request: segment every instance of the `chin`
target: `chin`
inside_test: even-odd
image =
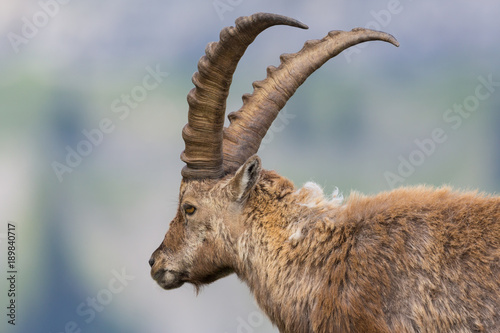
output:
[[[156,282],[157,282],[159,286],[166,290],[170,290],[178,288],[182,286],[186,281],[182,279],[182,274],[175,272],[167,270],[162,269],[155,272],[151,272],[151,275]]]

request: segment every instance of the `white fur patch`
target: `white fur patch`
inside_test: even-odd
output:
[[[319,185],[313,182],[307,182],[303,187],[295,192],[298,197],[300,205],[310,208],[326,206],[332,206],[337,207],[341,205],[344,199],[343,195],[340,193],[338,188],[336,187],[332,194],[329,198],[325,197],[323,190]]]
[[[304,227],[308,222],[307,220],[302,220],[293,225],[292,229],[292,233],[289,237],[288,240],[291,241],[298,241],[304,237],[303,231]]]
[[[329,203],[334,205],[339,206],[343,203],[344,198],[342,193],[339,192],[339,188],[337,186],[334,191],[332,193]]]
[[[295,232],[289,237],[289,240],[298,240],[302,238],[302,232],[301,228],[297,228]]]
[[[313,182],[306,182],[303,187],[305,189],[310,191],[311,193],[312,194],[316,196],[323,196],[323,189],[317,184]]]
[[[298,241],[305,237],[311,225],[310,224],[326,215],[328,215],[332,210],[337,209],[342,205],[344,198],[337,187],[330,196],[325,197],[323,190],[319,185],[313,182],[307,182],[305,185],[294,193],[296,197],[298,205],[309,208],[310,209],[309,213],[304,219],[291,224],[289,227],[291,234],[288,239],[289,241],[294,242]]]

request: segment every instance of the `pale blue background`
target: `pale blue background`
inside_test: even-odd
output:
[[[263,33],[247,51],[235,75],[227,110],[239,109],[243,92],[251,92],[251,82],[265,77],[265,67],[278,64],[279,54],[298,51],[306,39],[322,38],[330,30],[367,26],[380,11],[394,5],[395,1],[217,1],[227,5],[225,12],[216,12],[213,1],[70,1],[16,53],[8,39],[9,33],[20,34],[24,17],[29,19],[41,9],[37,1],[3,1],[0,12],[0,216],[1,278],[5,270],[5,234],[8,220],[18,224],[18,325],[14,328],[6,324],[5,309],[0,312],[2,332],[50,333],[63,332],[65,325],[73,320],[83,332],[121,333],[196,332],[277,332],[256,308],[248,289],[233,276],[214,283],[196,296],[190,285],[170,292],[161,290],[149,276],[148,257],[159,244],[175,212],[183,146],[180,132],[186,121],[186,95],[192,87],[191,76],[208,42],[217,40],[220,29],[233,23],[236,17],[262,11],[279,13],[297,18],[310,26],[308,31],[276,26]],[[351,190],[374,193],[391,189],[383,174],[397,171],[400,157],[407,158],[417,149],[414,141],[429,138],[434,128],[442,128],[448,138],[405,180],[404,185],[423,183],[498,192],[500,188],[500,87],[454,130],[443,118],[446,110],[475,93],[479,75],[500,81],[499,55],[500,7],[497,1],[420,1],[401,0],[396,14],[384,18],[382,29],[397,37],[402,46],[398,49],[384,43],[370,43],[348,62],[344,54],[331,61],[309,79],[286,106],[287,122],[279,124],[260,153],[265,168],[276,170],[299,185],[313,179],[330,192],[337,186],[347,196]],[[80,165],[60,183],[50,165],[54,161],[64,162],[66,144],[74,148],[83,138],[81,131],[95,129],[103,118],[109,118],[115,127]],[[170,75],[123,120],[110,108],[113,101],[142,83],[147,68],[158,66]],[[135,278],[89,323],[75,311],[82,302],[103,292],[113,277],[113,271],[122,269]],[[0,309],[6,307],[6,279],[0,278]]]

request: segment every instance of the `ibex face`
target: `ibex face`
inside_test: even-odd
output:
[[[184,179],[181,183],[178,212],[176,216],[171,223],[170,228],[159,248],[154,252],[150,262],[152,266],[151,275],[163,289],[171,289],[179,287],[186,281],[196,286],[212,282],[233,272],[236,253],[235,243],[245,228],[241,213],[248,195],[260,173],[260,161],[256,156],[249,159],[245,166],[240,169],[235,176],[228,176],[220,180],[188,180]]]

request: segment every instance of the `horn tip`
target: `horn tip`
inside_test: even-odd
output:
[[[282,15],[271,13],[260,12],[252,15],[248,17],[241,17],[236,20],[243,20],[247,18],[253,19],[257,19],[274,21],[279,22],[279,24],[287,25],[303,29],[308,29],[309,27],[305,24],[295,19]]]
[[[386,33],[384,34],[387,35],[387,39],[384,41],[386,41],[392,44],[397,47],[401,46],[400,45],[400,44],[396,38],[390,34]]]
[[[290,25],[298,28],[306,30],[309,29],[308,25],[307,25],[303,23],[298,20],[292,18],[288,18],[289,20]]]
[[[297,24],[296,27],[307,30],[308,28],[309,30],[309,26],[297,20],[296,21]]]
[[[397,47],[401,46],[400,45],[396,38],[390,34],[382,31],[375,30],[364,28],[359,27],[352,29],[351,32],[356,33],[360,33],[366,35],[368,38],[368,40],[379,40],[387,42]],[[332,31],[328,34],[333,33],[337,33],[337,31]]]

